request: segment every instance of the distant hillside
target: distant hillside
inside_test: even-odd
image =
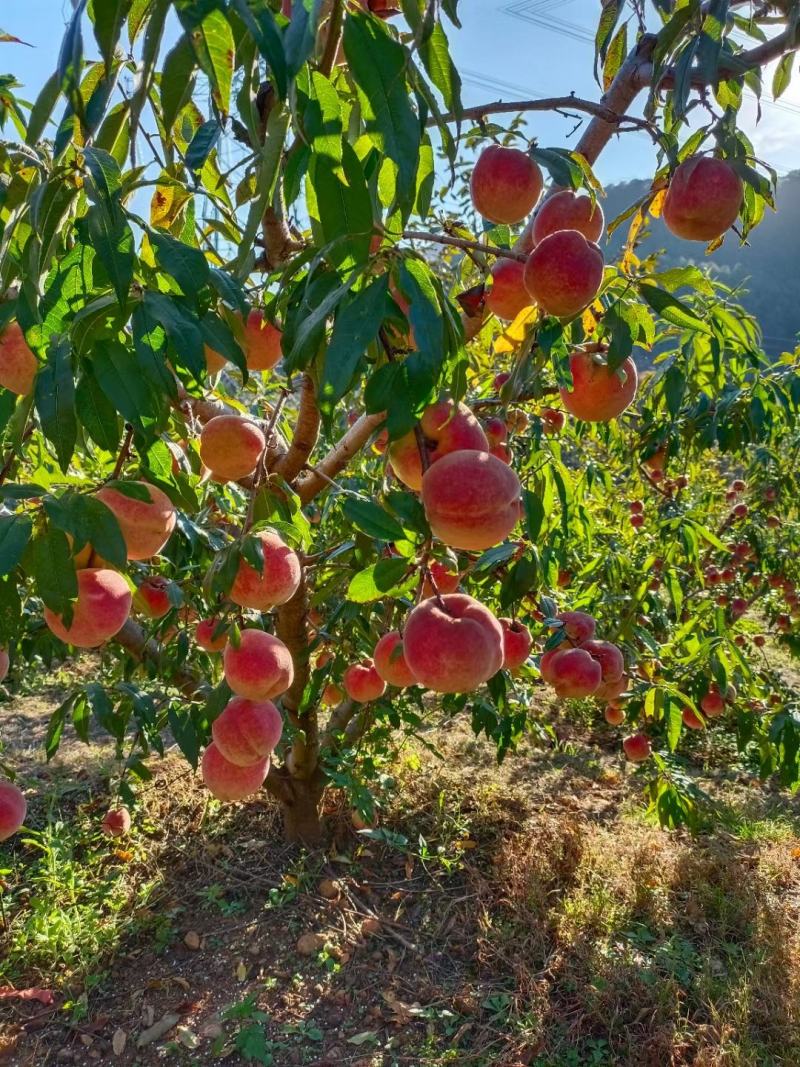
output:
[[[712,266],[728,285],[743,287],[742,304],[758,318],[765,336],[765,348],[774,355],[796,346],[800,331],[800,172],[793,172],[780,181],[777,198],[777,213],[768,210],[762,222],[751,235],[749,245],[742,247],[733,233],[727,237],[722,247],[711,256],[705,257],[703,245],[686,242],[672,236],[660,220],[652,222],[652,235],[643,246],[649,250],[660,248],[665,250],[664,267],[693,262]],[[603,204],[607,220],[613,219],[646,192],[649,184],[643,180],[606,187],[607,197]],[[624,242],[628,226],[624,222],[610,240],[615,252]]]

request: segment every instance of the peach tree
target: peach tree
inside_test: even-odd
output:
[[[800,709],[768,649],[799,650],[798,352],[767,359],[758,325],[700,258],[724,241],[743,240],[773,203],[775,173],[755,153],[738,120],[744,95],[785,91],[800,43],[800,4],[754,6],[730,0],[603,4],[596,37],[597,100],[572,94],[464,108],[447,38],[459,31],[457,0],[80,0],[65,33],[57,69],[31,104],[9,77],[0,96],[0,290],[0,636],[3,672],[93,648],[92,670],[51,717],[45,747],[52,756],[66,727],[87,741],[92,719],[114,739],[120,766],[105,830],[123,834],[146,757],[174,741],[220,801],[239,801],[264,788],[282,805],[288,838],[319,841],[324,790],[344,787],[365,818],[392,747],[439,716],[463,715],[505,755],[527,731],[552,739],[540,697],[593,702],[641,773],[653,809],[667,826],[695,819],[701,799],[685,757],[713,751],[795,789],[800,781]],[[594,165],[603,150],[623,151],[629,135],[652,141],[653,181],[646,198],[607,221]],[[655,217],[686,242],[687,265],[665,270],[641,242]],[[555,111],[581,131],[569,148],[531,140],[538,111]],[[7,780],[0,784],[0,838],[25,820],[25,796]],[[606,234],[626,232],[620,256],[609,257]]]

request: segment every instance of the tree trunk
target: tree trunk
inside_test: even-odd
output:
[[[313,781],[293,779],[291,785],[292,799],[282,802],[282,810],[285,840],[313,847],[317,847],[323,842],[324,836],[323,824],[320,815],[321,802],[324,786]]]

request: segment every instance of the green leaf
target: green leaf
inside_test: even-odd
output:
[[[131,8],[132,0],[94,0],[92,7],[92,15],[95,37],[107,69],[110,69],[122,28]]]
[[[405,48],[392,38],[379,20],[359,13],[346,18],[343,40],[348,64],[357,86],[366,133],[382,157],[396,171],[396,187],[394,201],[407,216],[414,202],[421,135],[420,127],[407,91],[405,74],[408,57]]]
[[[385,275],[376,279],[341,305],[337,313],[329,344],[325,352],[323,368],[319,391],[320,411],[328,416],[332,415],[337,404],[350,388],[357,368],[368,346],[375,340],[386,311],[386,298],[388,291],[388,279]]]
[[[65,615],[69,625],[72,610],[71,603],[78,595],[78,582],[69,544],[65,532],[51,527],[41,532],[32,543],[31,568],[38,594],[46,606],[58,615]]]
[[[682,302],[664,290],[646,283],[640,283],[639,288],[640,294],[647,304],[666,321],[683,329],[687,329],[711,335],[712,331],[708,324],[698,317]]]
[[[176,281],[186,296],[195,296],[209,281],[209,263],[202,251],[176,239],[164,231],[149,229],[148,235],[152,243],[159,266]]]
[[[44,436],[54,445],[61,470],[66,473],[74,451],[77,439],[77,423],[75,407],[75,391],[71,360],[71,346],[68,340],[63,340],[50,348],[47,362],[40,368],[35,385],[35,404]]]
[[[283,45],[286,58],[287,76],[290,81],[295,78],[313,51],[316,41],[322,5],[322,0],[293,0],[291,11],[291,21],[284,34]]]
[[[344,132],[342,106],[338,94],[331,81],[318,71],[312,71],[310,76],[308,101],[303,112],[303,122],[306,138],[313,156],[328,156],[338,164],[342,158],[342,136]]]
[[[8,575],[18,564],[30,539],[32,531],[32,520],[27,514],[14,514],[10,515],[2,514],[0,518],[0,576]]]
[[[239,15],[255,41],[260,53],[267,63],[269,73],[273,79],[280,99],[285,100],[288,87],[288,76],[282,39],[272,12],[265,6],[261,5],[257,11],[252,10],[247,0],[233,0],[233,8]]]
[[[83,152],[85,163],[90,172],[95,187],[99,195],[107,204],[116,203],[122,184],[122,177],[120,167],[116,160],[110,153],[98,148],[86,148]]]
[[[48,763],[58,751],[63,730],[67,717],[76,699],[76,694],[71,694],[53,713],[50,717],[44,739],[44,749]]]
[[[116,567],[124,567],[127,561],[126,545],[115,515],[103,502],[95,497],[69,492],[59,497],[45,498],[44,508],[53,525],[73,538],[72,551],[78,553],[88,542],[103,559]]]
[[[462,113],[461,92],[461,79],[451,57],[447,37],[440,23],[436,22],[432,33],[421,44],[419,50],[425,69],[441,95],[446,108],[458,118]]]
[[[200,67],[209,79],[215,104],[224,117],[229,111],[234,59],[234,43],[233,34],[227,18],[221,10],[211,10],[198,25],[196,19],[179,8],[178,15],[184,28],[188,33]]]
[[[110,211],[102,205],[94,205],[87,213],[88,234],[93,248],[106,271],[119,301],[120,305],[124,304],[128,297],[133,277],[135,261],[133,232],[121,209],[115,205]]]
[[[28,122],[25,143],[32,148],[41,139],[56,103],[61,93],[61,79],[56,71],[48,79],[41,90],[31,111]]]
[[[150,324],[160,324],[166,331],[174,349],[177,362],[182,366],[187,367],[199,380],[205,377],[205,360],[203,348],[203,339],[198,318],[194,312],[178,298],[147,289],[143,298],[143,306]]]
[[[623,23],[614,37],[608,49],[603,67],[603,89],[607,92],[627,55],[628,50],[627,39],[627,23]]]
[[[540,496],[531,490],[523,489],[523,502],[527,535],[532,544],[536,545],[545,516],[544,506]]]
[[[583,183],[584,170],[567,150],[534,146],[530,150],[530,156],[547,170],[555,184],[566,188],[579,189]]]
[[[147,379],[158,392],[163,393],[175,400],[177,396],[177,389],[174,377],[167,364],[167,350],[165,329],[161,319],[157,315],[149,301],[145,299],[136,305],[131,322],[134,346],[143,376]]]
[[[217,120],[213,119],[202,124],[195,133],[185,153],[186,167],[195,174],[201,170],[218,141],[222,132],[222,126]]]
[[[797,60],[796,52],[787,52],[779,61],[777,65],[773,76],[772,89],[773,98],[776,100],[784,93],[789,86],[793,72],[794,64]]]
[[[401,558],[383,559],[355,575],[351,580],[348,587],[347,598],[356,603],[367,603],[384,597],[401,593],[409,581],[413,581],[413,577],[405,582],[403,580],[408,568],[408,562]]]
[[[326,259],[336,268],[345,273],[368,259],[373,229],[372,204],[362,168],[353,148],[346,141],[342,143],[342,164],[340,168],[329,155],[312,155],[308,178],[313,188],[314,205],[308,205],[313,218],[315,208],[321,234],[320,244],[324,244]]]
[[[602,11],[595,37],[595,51],[600,64],[604,64],[610,42],[620,15],[625,5],[624,0],[606,0],[602,7]],[[594,68],[597,69],[597,62]]]
[[[92,440],[101,448],[108,452],[115,452],[121,439],[121,425],[115,409],[102,390],[91,371],[87,367],[79,380],[76,389],[76,409],[78,418],[83,428]]]
[[[680,410],[686,390],[686,380],[683,372],[677,364],[672,364],[665,373],[663,380],[664,395],[668,411],[672,418],[676,418]]]
[[[160,83],[160,97],[163,123],[169,140],[171,140],[171,132],[179,113],[191,97],[194,88],[196,59],[194,49],[188,35],[184,33],[165,58]]]
[[[245,355],[232,331],[225,320],[213,311],[209,311],[201,320],[199,324],[204,343],[239,368],[243,375],[245,382],[247,379],[247,368]]]
[[[122,416],[133,425],[145,430],[166,415],[166,394],[160,393],[142,373],[135,356],[128,349],[116,342],[109,341],[97,345],[92,354],[91,366],[95,377],[106,396]]]
[[[404,540],[405,534],[398,522],[380,506],[366,499],[348,496],[343,504],[343,514],[347,520],[371,537],[385,541]]]

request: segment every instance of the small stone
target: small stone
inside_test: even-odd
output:
[[[201,945],[201,940],[200,936],[196,931],[190,930],[185,935],[183,940],[186,947],[191,950],[194,951],[199,949]]]
[[[318,933],[305,933],[299,938],[296,945],[297,952],[303,956],[312,956],[318,953],[323,947],[325,943],[324,937]]]
[[[320,882],[318,889],[320,895],[324,898],[330,900],[336,900],[341,894],[341,885],[336,879],[325,879]]]
[[[378,934],[381,928],[379,920],[372,917],[368,917],[362,921],[360,929],[362,937],[366,937]]]

